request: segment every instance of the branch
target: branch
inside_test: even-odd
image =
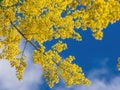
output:
[[[41,53],[40,49],[36,48],[38,47],[33,44],[35,43],[31,43],[33,42],[27,40],[27,39],[24,35],[17,27],[10,19],[10,22],[12,25],[19,33],[24,39],[32,45],[35,49],[40,51]],[[58,65],[53,59],[52,61],[57,65]],[[43,53],[44,55],[46,54],[44,53]]]
[[[24,35],[17,27],[10,19],[10,22],[13,26],[24,39],[31,44],[34,48],[40,52],[41,52],[40,49],[36,48],[38,47],[33,44],[35,43],[31,43],[33,42],[27,40],[27,39]],[[52,60],[57,66],[66,71],[69,72],[69,71],[60,66],[59,65],[57,62],[52,59]],[[43,55],[46,55],[44,52]]]
[[[25,51],[27,45],[27,41],[26,40],[22,53],[22,57],[24,55],[24,51]]]
[[[10,19],[10,22],[14,28],[18,31],[21,36],[28,42],[37,50],[38,50],[37,46],[33,45],[35,44],[28,40],[27,39],[24,35],[17,27]]]

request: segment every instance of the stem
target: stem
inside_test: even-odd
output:
[[[33,42],[27,40],[27,39],[24,35],[17,27],[10,19],[10,22],[13,26],[24,39],[31,44],[34,48],[40,52],[41,52],[40,49],[36,48],[38,47],[33,44],[35,43],[31,43]],[[63,67],[59,66],[59,64],[52,59],[53,62],[59,67],[63,70],[64,70],[68,72],[70,71],[64,69]],[[44,52],[43,55],[46,55]]]
[[[17,27],[10,19],[10,22],[13,26],[20,34],[20,36],[21,34],[23,38],[32,45],[35,49],[40,51],[41,53],[40,49],[36,48],[38,47],[34,45],[35,44],[30,41],[27,41],[27,39],[24,35]],[[53,59],[52,61],[57,65],[58,65]],[[44,55],[46,54],[44,53],[43,53]]]
[[[28,40],[27,39],[24,35],[17,27],[10,19],[10,22],[14,28],[18,31],[21,36],[28,42],[37,50],[38,50],[37,46],[33,45],[35,44]]]
[[[39,33],[31,33],[29,34],[23,34],[26,35],[39,35]]]
[[[25,51],[27,45],[27,41],[26,40],[22,53],[22,57],[24,55],[24,51]]]

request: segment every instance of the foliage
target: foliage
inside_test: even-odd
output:
[[[43,69],[43,75],[46,79],[46,81],[50,87],[53,87],[55,83],[58,83],[60,78],[63,78],[67,86],[69,87],[73,84],[77,84],[75,85],[82,84],[88,85],[91,83],[90,82],[84,75],[81,68],[77,65],[71,62],[75,59],[74,56],[70,56],[64,59],[59,55],[62,51],[67,49],[67,45],[61,41],[52,46],[50,50],[46,51],[46,47],[44,45],[45,42],[57,39],[59,39],[63,40],[69,38],[74,39],[78,41],[81,41],[82,39],[81,35],[74,30],[76,28],[81,30],[87,30],[87,28],[90,28],[93,36],[96,40],[102,40],[103,34],[103,29],[107,27],[109,23],[114,23],[118,20],[120,19],[120,0],[0,0],[0,48],[2,48],[2,53],[0,54],[0,58],[8,60],[10,62],[11,66],[16,68],[16,75],[19,80],[21,80],[25,69],[27,64],[26,63],[26,59],[24,55],[24,51],[27,43],[30,43],[35,49],[33,53],[33,59],[34,63],[41,65]],[[26,40],[26,42],[23,50],[20,50],[18,47],[22,39]],[[39,47],[35,45],[35,41],[39,42]]]
[[[2,1],[4,0],[0,0],[0,4]]]

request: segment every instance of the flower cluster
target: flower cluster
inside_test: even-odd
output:
[[[10,62],[11,66],[15,67],[16,69],[16,74],[17,78],[21,80],[22,79],[22,75],[26,67],[26,62],[23,58],[24,54],[24,49],[23,51],[18,48],[19,44],[22,39],[24,39],[33,46],[36,50],[34,50],[33,55],[33,59],[34,63],[41,65],[43,68],[43,75],[46,79],[47,82],[50,87],[53,87],[55,83],[59,83],[59,78],[63,78],[67,86],[71,86],[73,84],[82,84],[89,85],[90,83],[88,79],[86,79],[82,71],[81,67],[77,66],[78,65],[71,63],[74,58],[73,56],[69,56],[68,58],[64,59],[63,60],[59,54],[59,53],[66,49],[67,49],[67,45],[61,41],[60,41],[53,46],[52,46],[50,50],[46,51],[45,48],[44,43],[55,39],[59,39],[61,40],[69,38],[74,39],[78,41],[82,41],[82,35],[81,37],[80,33],[76,32],[75,29],[83,30],[87,30],[87,28],[90,28],[93,36],[96,40],[102,40],[103,34],[103,29],[107,27],[110,24],[114,23],[119,20],[120,20],[120,0],[0,0],[0,48],[2,48],[2,53],[0,53],[0,59],[6,59]],[[37,42],[38,43],[40,47],[38,48],[33,41]]]

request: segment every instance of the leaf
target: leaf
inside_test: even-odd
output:
[[[2,1],[4,0],[0,0],[0,4]]]

